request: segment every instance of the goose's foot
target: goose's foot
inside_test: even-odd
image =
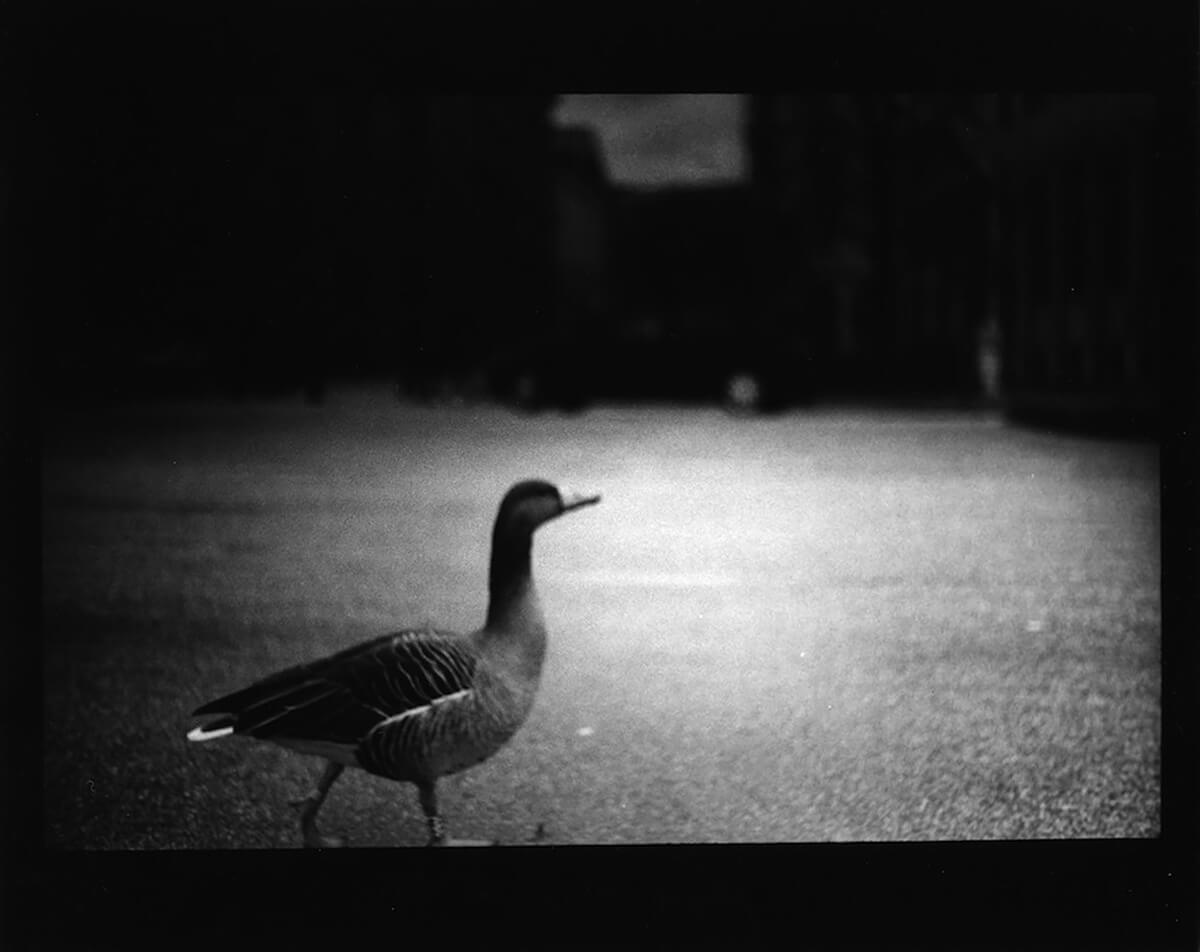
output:
[[[317,827],[315,819],[321,800],[311,796],[291,801],[290,805],[300,814],[301,828],[304,845],[309,848],[341,848],[347,846],[347,839],[342,836],[322,834]]]
[[[448,837],[442,837],[442,839],[433,839],[431,836],[430,841],[425,845],[432,846],[500,846],[499,839],[451,839]]]
[[[347,839],[342,836],[321,834],[314,825],[304,829],[304,843],[307,848],[328,849],[344,848],[347,844]]]
[[[312,796],[290,801],[290,805],[300,814],[302,837],[305,846],[311,848],[340,848],[346,846],[346,837],[322,834],[318,829],[315,822],[316,813],[321,802]]]
[[[426,846],[435,847],[476,847],[497,846],[501,844],[497,841],[462,839],[450,838],[446,836],[445,826],[440,816],[435,814],[427,818],[429,827],[430,837]]]
[[[340,764],[329,762],[313,790],[307,797],[291,801],[291,805],[299,812],[304,845],[310,848],[340,848],[346,845],[346,838],[338,836],[327,836],[320,833],[316,826],[316,816],[328,793],[330,787],[342,772],[343,768]]]

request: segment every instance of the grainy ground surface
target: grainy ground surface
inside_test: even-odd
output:
[[[286,402],[56,410],[44,416],[43,520],[46,843],[69,848],[287,847],[300,840],[288,800],[305,792],[320,767],[315,760],[244,740],[194,745],[184,739],[193,707],[263,675],[412,621],[468,630],[483,619],[489,524],[509,483],[531,474],[604,493],[603,503],[543,528],[535,544],[535,567],[553,639],[539,700],[529,723],[500,756],[442,784],[442,805],[453,835],[526,843],[540,824],[550,844],[1121,837],[1159,832],[1160,642],[1157,449],[1152,445],[1100,441],[1012,428],[982,415],[821,410],[739,420],[714,409],[598,408],[577,416],[522,416],[497,407],[419,408],[396,404],[382,387],[336,389],[321,408]],[[363,847],[420,844],[426,835],[413,788],[353,772],[337,783],[323,812],[323,827]]]

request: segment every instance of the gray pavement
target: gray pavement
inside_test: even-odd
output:
[[[422,408],[399,405],[381,388],[345,388],[320,407],[273,403],[61,411],[48,415],[43,481],[46,842],[91,848],[288,847],[300,842],[289,803],[318,773],[317,761],[250,741],[191,746],[184,738],[195,705],[274,670],[414,621],[467,630],[483,619],[489,525],[501,493],[517,478],[539,476],[604,493],[603,504],[547,526],[536,538],[535,567],[552,635],[539,701],[526,728],[492,761],[443,783],[442,802],[452,835],[526,843],[541,826],[546,844],[966,839],[1154,836],[1159,830],[1159,580],[1157,451],[1152,445],[1101,441],[1013,428],[981,414],[819,410],[740,420],[708,408],[597,408],[582,414],[525,416],[495,407]],[[413,788],[349,771],[330,794],[323,825],[361,847],[421,844],[425,831]]]

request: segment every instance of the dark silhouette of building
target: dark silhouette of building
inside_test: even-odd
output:
[[[586,129],[574,127],[556,130],[553,172],[555,215],[553,231],[556,304],[553,327],[514,355],[497,391],[527,405],[579,406],[596,399],[723,400],[737,379],[754,391],[739,398],[756,406],[778,401],[795,371],[787,348],[781,348],[778,327],[763,321],[755,300],[750,193],[745,186],[683,186],[647,189],[615,186],[607,179],[597,136]]]
[[[863,362],[863,349],[871,344],[871,303],[864,295],[877,265],[875,250],[876,210],[870,190],[870,157],[866,126],[852,97],[817,97],[779,94],[751,96],[747,136],[752,178],[758,294],[757,302],[766,320],[791,332],[817,360],[804,362],[811,376],[808,385],[824,390],[833,380],[848,379]]]
[[[599,141],[594,131],[581,127],[553,128],[549,178],[551,209],[549,233],[552,298],[549,318],[527,328],[527,332],[511,338],[492,380],[493,390],[500,396],[530,408],[549,404],[577,408],[592,397],[594,360],[590,360],[597,341],[602,340],[618,317],[615,251],[615,193],[607,178]]]
[[[622,321],[616,331],[627,369],[623,381],[611,381],[606,388],[610,393],[624,383],[627,392],[654,396],[720,400],[733,377],[751,373],[760,384],[773,374],[777,353],[762,334],[764,327],[754,294],[750,192],[744,185],[693,185],[648,190],[622,189],[618,203],[618,274]]]
[[[1160,319],[1154,236],[1163,198],[1156,188],[1155,156],[1160,147],[1154,98],[1146,96],[1057,95],[1044,97],[1010,96],[999,98],[986,150],[995,191],[991,303],[1002,340],[1002,376],[1006,405],[1016,417],[1151,430],[1159,410]]]
[[[748,140],[752,158],[763,307],[773,320],[803,328],[823,373],[817,384],[823,394],[864,393],[887,397],[1002,402],[1015,417],[1150,418],[1157,410],[1158,319],[1151,236],[1160,199],[1152,190],[1155,137],[1154,103],[1149,97],[1077,96],[766,95],[753,97]]]
[[[83,14],[48,22],[30,36],[29,60],[48,64],[30,90],[17,163],[22,184],[14,213],[25,223],[21,293],[30,325],[40,328],[37,375],[53,390],[68,387],[92,394],[303,387],[316,396],[324,380],[344,375],[471,376],[511,328],[547,322],[553,307],[550,252],[550,96],[482,97],[410,95],[407,76],[390,68],[396,52],[350,15],[330,24],[302,14],[265,22]]]
[[[361,49],[326,62],[305,52],[322,27],[313,22],[266,45],[255,31],[166,23],[149,45],[122,21],[84,19],[48,29],[30,57],[68,57],[76,68],[32,87],[9,203],[23,238],[13,252],[29,325],[41,329],[38,374],[54,387],[75,384],[94,394],[141,388],[304,386],[312,396],[333,376],[386,373],[414,396],[470,393],[576,405],[595,396],[720,398],[735,382],[753,403],[792,403],[814,394],[1002,401],[1014,415],[1152,416],[1156,413],[1159,327],[1154,234],[1165,198],[1154,184],[1159,121],[1150,97],[1072,96],[754,95],[749,106],[750,185],[631,191],[609,183],[594,136],[550,127],[553,96],[411,95],[386,67],[391,54],[354,23],[344,27]]]
[[[554,254],[560,320],[588,327],[611,318],[613,309],[614,249],[614,192],[608,181],[596,133],[581,126],[554,130],[553,189],[555,209]]]
[[[978,318],[985,247],[985,183],[953,134],[954,102],[922,102],[914,97],[847,95],[766,95],[752,97],[749,139],[762,272],[763,306],[773,320],[795,326],[813,351],[814,385],[822,395],[862,394],[889,397],[961,397],[973,391],[973,324]]]
[[[409,329],[403,348],[395,354],[402,379],[440,380],[443,386],[481,396],[488,394],[510,365],[512,355],[556,331],[553,257],[552,137],[549,122],[550,96],[437,96],[423,102],[426,136],[423,173],[415,184],[423,195],[419,224],[424,283],[421,303],[412,319],[399,312],[393,316]]]

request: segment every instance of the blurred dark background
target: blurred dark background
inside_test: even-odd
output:
[[[406,400],[503,399],[531,408],[576,408],[603,399],[703,400],[755,411],[833,400],[1002,407],[1012,415],[1150,429],[1158,412],[1159,314],[1155,235],[1164,200],[1156,185],[1164,128],[1153,96],[1105,94],[770,94],[732,97],[418,94],[391,66],[405,51],[369,42],[323,57],[317,18],[268,31],[163,18],[148,41],[144,22],[110,16],[42,24],[32,57],[45,60],[29,95],[32,119],[15,144],[17,168],[34,171],[7,199],[27,228],[14,252],[19,290],[38,338],[32,372],[51,394],[74,396],[287,393],[318,401],[332,380],[387,376]],[[672,135],[680,160],[673,177],[668,156],[650,175],[618,174],[619,149],[670,152]],[[707,138],[714,164],[695,163],[679,108]]]
[[[303,591],[337,638],[394,606],[364,599],[346,611],[341,585],[374,586],[396,563],[358,561],[359,545],[328,543],[395,523],[393,486],[460,488],[462,447],[503,446],[503,474],[581,437],[572,420],[448,413],[436,439],[383,428],[293,406],[348,378],[389,379],[405,401],[495,400],[568,410],[601,399],[695,399],[749,410],[847,401],[1001,407],[1013,418],[1152,429],[1158,400],[1160,309],[1191,324],[1195,313],[1159,299],[1158,287],[1194,286],[1192,245],[1163,237],[1162,220],[1192,227],[1194,164],[1161,168],[1180,141],[1180,98],[1135,95],[1143,62],[1185,62],[1184,126],[1194,125],[1194,17],[1179,31],[1107,6],[1020,18],[1006,4],[951,43],[939,14],[898,11],[902,34],[885,23],[802,29],[746,8],[673,19],[641,42],[665,71],[644,89],[804,87],[848,92],[705,97],[522,95],[480,97],[451,92],[464,68],[473,90],[521,88],[513,76],[546,60],[567,79],[543,89],[607,88],[580,78],[601,58],[623,73],[631,25],[606,6],[551,55],[488,32],[474,12],[434,32],[406,8],[385,18],[302,3],[250,17],[187,6],[125,16],[119,3],[0,31],[21,109],[0,94],[0,121],[21,120],[0,145],[0,213],[18,226],[0,234],[0,308],[15,291],[21,318],[7,329],[26,379],[86,410],[66,414],[68,438],[46,440],[41,571],[52,596],[49,689],[69,702],[48,708],[49,819],[81,843],[119,814],[118,836],[212,835],[193,808],[244,843],[246,831],[221,824],[226,796],[179,811],[198,774],[177,757],[178,738],[158,729],[180,710],[176,684],[213,660],[211,632],[267,646],[242,663],[265,670],[300,654],[283,600]],[[717,487],[734,459],[763,459],[773,444],[841,461],[832,481],[816,470],[834,517],[812,539],[818,551],[873,552],[828,591],[858,636],[836,642],[879,659],[869,615],[877,584],[906,594],[884,630],[918,626],[935,643],[955,626],[925,625],[932,603],[952,614],[977,610],[928,579],[994,583],[1017,666],[989,665],[993,684],[1042,661],[1023,647],[1037,599],[1060,600],[1062,572],[1083,572],[1077,607],[1097,614],[1048,631],[1058,656],[1073,663],[1079,631],[1135,638],[1138,652],[1095,655],[1096,670],[1127,662],[1144,675],[1135,707],[1117,677],[1077,682],[1113,695],[1123,729],[1095,731],[1089,752],[1121,744],[1128,772],[1087,790],[1148,793],[1128,801],[1156,818],[1157,749],[1127,728],[1156,724],[1156,654],[1156,455],[1105,444],[1046,442],[1020,428],[885,433],[816,414],[781,415],[763,429],[705,414],[683,439],[715,462],[698,470],[663,436],[622,464],[639,422],[612,429],[600,413],[577,464],[617,499],[658,506],[675,478]],[[1010,890],[980,887],[980,869],[913,893],[943,895],[948,881],[971,882],[970,895],[1029,895],[1030,876],[1061,906],[1063,881],[1075,884],[1071,937],[1085,921],[1112,942],[1123,884],[1160,883],[1134,863],[1082,861],[1103,887],[1018,853]],[[285,422],[214,401],[197,422],[91,414],[88,404],[118,398],[249,397],[273,394]],[[1192,724],[1178,675],[1192,670],[1184,640],[1163,640],[1163,724]],[[724,82],[709,32],[769,63],[772,82]],[[924,520],[918,556],[895,574],[907,547],[880,547],[849,527],[881,523],[911,537],[909,506]],[[1055,686],[1062,737],[1095,724],[1091,696]],[[11,691],[28,756],[9,756],[14,772],[45,765],[23,691]],[[909,753],[914,739],[876,691],[861,710]],[[1187,535],[1187,491],[1164,500],[1163,548]],[[683,112],[704,128],[705,155],[667,148]],[[967,94],[903,93],[964,85],[944,58],[999,77]],[[675,500],[677,539],[703,537],[686,496]],[[441,496],[421,494],[412,526],[442,521]],[[835,729],[824,752],[876,765]],[[1192,814],[1187,793],[1162,808],[1167,833]],[[813,455],[783,457],[778,471],[809,479]],[[98,805],[83,781],[98,763],[111,772]],[[861,803],[845,796],[827,815],[862,823]],[[940,646],[970,667],[991,661],[944,639]],[[123,909],[102,881],[90,911]],[[618,576],[608,604],[636,618]],[[936,701],[924,679],[908,697],[918,710]],[[713,125],[732,123],[736,145],[714,146]],[[124,769],[149,736],[152,753],[137,772]],[[1189,773],[1165,756],[1163,787]],[[1167,607],[1189,599],[1187,583],[1166,588]],[[176,479],[176,460],[199,458],[191,479]],[[344,518],[348,498],[373,500],[354,520]],[[884,770],[875,790],[911,790]],[[658,524],[635,516],[622,523],[650,536]],[[927,782],[975,775],[957,763]],[[129,709],[114,732],[109,697]],[[476,466],[469,493],[495,478]],[[673,606],[648,586],[642,605]],[[158,813],[132,799],[154,788]],[[995,484],[1014,509],[994,512]],[[569,784],[608,791],[581,772]],[[1155,897],[1147,922],[1168,922]],[[1035,470],[1050,490],[1025,489]],[[431,69],[430,46],[451,68]],[[1109,805],[1076,818],[1116,816]],[[1005,737],[985,715],[983,735]]]

